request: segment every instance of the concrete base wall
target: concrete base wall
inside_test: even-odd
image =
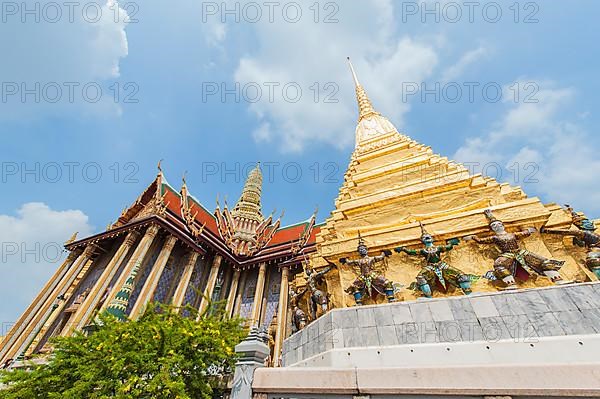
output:
[[[568,348],[574,362],[582,362],[600,358],[599,340],[600,328],[600,282],[508,292],[489,293],[438,299],[425,299],[408,302],[340,309],[334,309],[285,341],[283,347],[283,366],[295,365],[306,367],[334,367],[338,364],[350,365],[347,353],[361,354],[360,358],[371,359],[369,363],[383,367],[391,366],[398,356],[411,360],[409,364],[420,359],[430,359],[432,366],[443,359],[460,359],[461,354],[469,354],[461,364],[494,364],[515,357],[537,359],[541,362],[551,362]],[[493,344],[497,352],[490,352],[485,343]],[[556,337],[548,341],[547,337]]]

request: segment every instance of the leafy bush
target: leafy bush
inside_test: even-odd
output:
[[[153,303],[139,320],[121,322],[107,315],[101,317],[96,331],[88,336],[78,332],[70,337],[61,337],[53,340],[54,351],[46,364],[34,366],[29,370],[4,371],[0,375],[0,382],[6,385],[4,390],[0,390],[0,397],[9,399],[42,398],[54,399],[115,398],[149,399],[154,398],[212,398],[223,385],[223,376],[232,370],[236,359],[233,347],[246,336],[241,320],[225,318],[220,311],[212,311],[197,321],[193,309],[185,309],[192,317],[182,317],[178,309]]]

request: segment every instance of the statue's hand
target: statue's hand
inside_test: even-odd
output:
[[[392,252],[391,251],[386,249],[387,250],[384,250],[382,251],[385,256],[388,257],[392,255]]]
[[[405,248],[406,247],[398,247],[394,248],[394,250],[396,253],[400,253],[404,252]]]
[[[340,258],[339,261],[341,264],[346,264],[347,262],[347,258]]]
[[[538,231],[537,230],[535,227],[530,227],[525,230],[525,231],[530,234],[532,234]]]
[[[462,238],[465,241],[472,241],[476,238],[475,237],[474,235],[469,235]]]
[[[453,238],[449,240],[446,242],[450,245],[458,245],[460,242],[461,241],[457,238]]]

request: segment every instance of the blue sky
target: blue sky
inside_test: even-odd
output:
[[[0,238],[3,243],[0,322],[13,322],[57,266],[51,250],[77,230],[86,235],[101,230],[153,180],[159,158],[170,183],[178,188],[185,170],[191,192],[211,210],[217,194],[234,202],[242,189],[244,168],[259,160],[270,164],[263,190],[264,212],[286,209],[284,224],[307,218],[318,204],[321,221],[330,213],[353,147],[356,110],[352,80],[344,58],[349,55],[374,105],[402,131],[449,158],[455,158],[504,181],[523,186],[528,194],[540,196],[545,202],[570,203],[596,217],[600,215],[600,196],[594,180],[600,169],[598,124],[599,82],[596,76],[599,64],[597,16],[600,6],[596,1],[549,2],[480,2],[471,10],[461,2],[442,1],[280,2],[273,8],[272,23],[265,3],[207,2],[192,1],[108,3],[98,0],[77,3],[72,21],[63,7],[61,18],[45,2],[39,3],[39,22],[16,2],[17,9],[3,7],[0,25],[2,96],[0,104],[1,162]],[[430,89],[429,95],[411,91],[414,87]],[[36,2],[27,0],[27,8],[35,10]],[[74,87],[72,102],[69,98],[68,86]],[[98,20],[93,16],[96,9],[103,10]],[[223,86],[231,92],[221,99]],[[493,90],[501,88],[499,101]],[[468,87],[474,87],[471,100]]]

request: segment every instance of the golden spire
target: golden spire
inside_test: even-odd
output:
[[[260,162],[258,162],[255,168],[249,173],[241,195],[237,203],[231,213],[234,218],[238,217],[242,217],[260,222],[263,218],[261,208],[261,194],[263,177],[260,167]]]
[[[347,57],[348,63],[350,67],[354,80],[357,99],[359,111],[359,122],[364,118],[371,115],[380,115],[374,109],[364,89],[360,83],[358,79],[355,71],[349,57]]]

